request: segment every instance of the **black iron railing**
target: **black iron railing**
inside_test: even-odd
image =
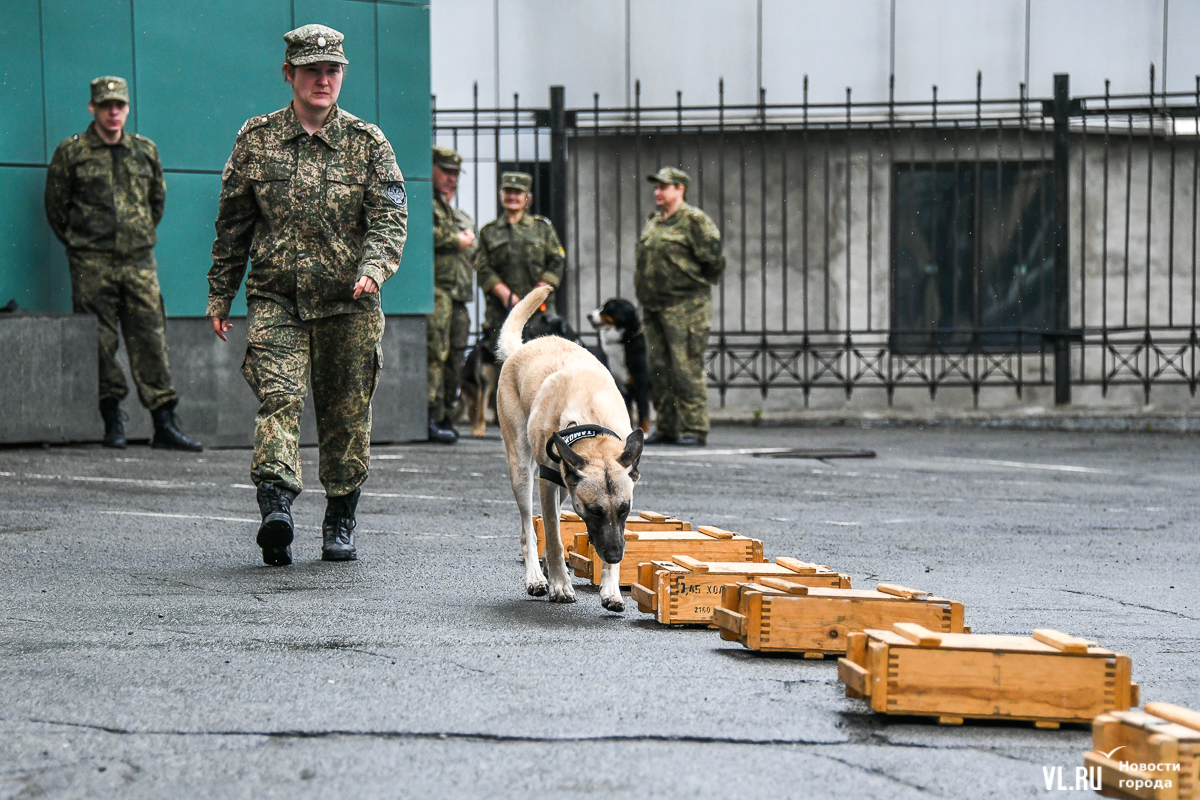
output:
[[[474,183],[460,201],[476,214],[496,197],[495,174],[506,163],[531,166],[537,186],[549,186],[534,206],[553,220],[568,252],[568,272],[558,306],[578,328],[588,311],[613,296],[633,297],[634,245],[654,202],[644,176],[666,165],[681,167],[693,177],[687,200],[709,212],[723,232],[728,269],[714,292],[714,317],[707,358],[710,383],[723,397],[732,390],[801,389],[806,403],[813,391],[882,389],[890,401],[898,389],[968,387],[976,401],[987,387],[1053,386],[1057,402],[1070,402],[1072,386],[1138,386],[1147,403],[1155,386],[1179,383],[1194,395],[1197,387],[1197,200],[1200,183],[1200,77],[1192,94],[1155,92],[1152,75],[1148,94],[1071,98],[1066,76],[1056,76],[1054,98],[984,100],[980,76],[973,101],[944,101],[934,88],[928,102],[856,102],[786,105],[727,105],[698,106],[641,107],[638,89],[633,107],[564,108],[562,88],[552,88],[550,108],[479,109],[434,110],[434,137],[462,151]]]

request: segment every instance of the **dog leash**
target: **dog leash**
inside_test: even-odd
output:
[[[608,435],[621,440],[622,438],[615,432],[602,426],[592,424],[578,425],[572,422],[568,427],[556,432],[568,446],[582,439],[593,438],[600,435]],[[539,464],[539,476],[544,479],[566,488],[559,471],[544,465]],[[553,436],[546,441],[545,451],[547,455],[553,462],[558,463],[562,460],[554,448]]]

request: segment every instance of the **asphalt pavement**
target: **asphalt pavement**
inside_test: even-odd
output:
[[[263,568],[254,541],[257,516],[245,449],[179,455],[135,446],[121,453],[90,446],[0,450],[0,798],[73,797],[185,798],[561,797],[1002,798],[1065,796],[1046,787],[1046,768],[1071,774],[1091,745],[1089,729],[1036,730],[1028,723],[943,726],[918,718],[887,719],[843,694],[834,662],[756,655],[706,629],[663,629],[628,602],[624,615],[603,611],[596,591],[577,579],[578,603],[558,606],[524,595],[517,519],[500,438],[493,427],[484,441],[377,447],[359,510],[359,562],[330,564],[319,561],[320,488],[298,498],[294,567]],[[633,505],[763,538],[767,557],[792,556],[849,573],[857,588],[888,580],[962,601],[974,632],[1022,634],[1047,626],[1130,655],[1143,699],[1200,707],[1200,587],[1196,540],[1200,503],[1200,438],[1194,435],[1058,433],[975,429],[721,428],[705,450],[647,449]],[[772,459],[738,451],[766,447],[873,448],[875,459]],[[316,488],[316,449],[304,450],[306,480]]]

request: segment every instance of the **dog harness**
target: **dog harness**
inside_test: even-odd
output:
[[[600,435],[607,435],[622,440],[619,434],[602,426],[592,424],[578,425],[572,422],[568,427],[557,432],[568,446],[582,439],[593,438]],[[544,479],[566,488],[560,472],[545,465],[539,465],[539,476]],[[553,462],[558,463],[562,460],[555,450],[552,437],[546,441],[545,451],[547,455]]]

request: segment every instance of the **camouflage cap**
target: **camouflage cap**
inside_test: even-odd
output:
[[[433,146],[433,165],[445,170],[449,170],[458,171],[462,169],[462,156],[457,152],[451,148],[440,146]]]
[[[321,24],[309,24],[288,32],[283,36],[287,45],[285,61],[295,66],[304,65],[321,62],[331,62],[348,65],[343,49],[344,34]]]
[[[673,184],[681,184],[685,189],[689,187],[690,183],[690,178],[686,173],[679,169],[672,167],[663,167],[656,173],[647,176],[647,180],[654,183]]]
[[[510,188],[527,192],[531,192],[532,182],[533,178],[530,174],[522,172],[504,172],[501,177],[501,189]]]
[[[96,105],[111,100],[119,100],[128,104],[130,100],[127,83],[125,79],[115,76],[102,76],[94,79],[90,82],[91,102]]]

